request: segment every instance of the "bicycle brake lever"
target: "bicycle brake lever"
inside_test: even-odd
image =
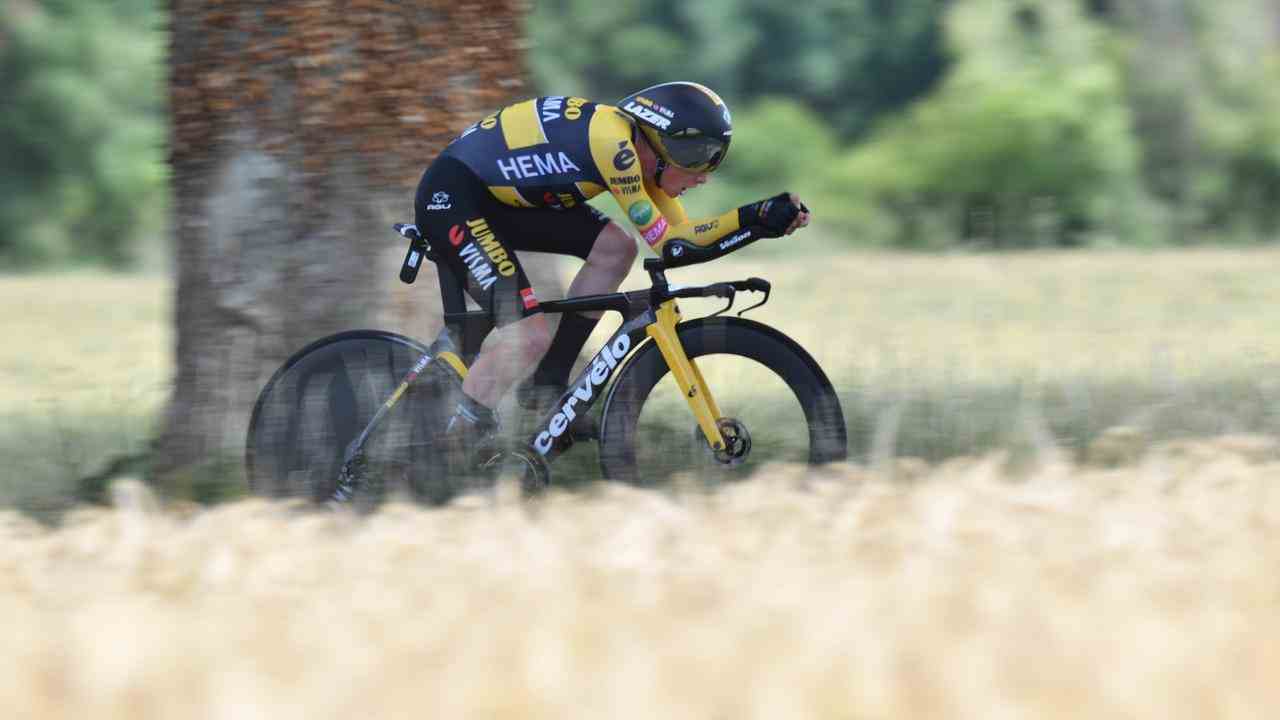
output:
[[[768,302],[771,292],[771,284],[766,280],[756,277],[752,277],[743,282],[743,289],[756,292],[764,292],[764,297],[761,301],[742,310],[737,313],[737,317],[742,317],[746,312],[762,306]]]
[[[725,307],[710,315],[707,317],[716,317],[730,310],[735,303],[736,295],[736,289],[731,284],[727,288],[727,293],[719,296],[726,297],[728,301]]]

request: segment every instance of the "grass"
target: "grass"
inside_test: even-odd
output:
[[[0,453],[5,469],[0,474],[0,504],[14,504],[42,511],[64,507],[79,491],[76,482],[102,470],[113,458],[145,452],[167,394],[171,372],[170,284],[162,279],[136,276],[72,273],[0,278],[0,389]]]
[[[856,462],[820,469],[765,464],[745,483],[706,484],[696,473],[678,474],[658,492],[592,483],[588,455],[570,452],[582,488],[521,503],[511,485],[432,510],[393,502],[369,515],[312,513],[295,504],[243,500],[212,507],[160,502],[136,480],[110,485],[111,507],[74,508],[53,528],[13,511],[0,511],[0,613],[7,652],[0,654],[0,707],[21,718],[350,717],[988,718],[1268,717],[1280,703],[1276,572],[1280,523],[1277,347],[1280,251],[1272,249],[990,256],[822,255],[820,245],[791,262],[738,255],[711,267],[672,272],[677,283],[762,274],[775,282],[775,300],[753,315],[786,330],[818,357],[843,397]],[[64,509],[109,456],[146,449],[168,378],[167,285],[157,280],[75,275],[0,280],[5,337],[0,353],[4,503]],[[780,407],[766,388],[730,377],[715,384],[722,405],[753,416]],[[676,422],[670,438],[687,437],[689,423]],[[715,308],[689,301],[687,315]]]
[[[1005,447],[1019,447],[1046,437],[1081,458],[1089,442],[1110,426],[1134,426],[1152,440],[1232,432],[1280,433],[1280,318],[1272,310],[1280,300],[1280,249],[1059,252],[960,255],[824,254],[827,244],[796,239],[797,259],[754,262],[749,250],[714,264],[670,272],[672,282],[692,283],[760,275],[774,282],[774,300],[748,316],[786,330],[819,360],[837,388],[851,432],[851,450],[856,459],[870,460],[877,433],[894,454],[933,461]]]
[[[1082,459],[1089,444],[1111,426],[1130,426],[1149,441],[1198,435],[1280,431],[1280,248],[945,255],[881,254],[833,250],[835,243],[816,235],[772,241],[767,253],[751,248],[710,265],[671,271],[672,282],[691,283],[760,275],[774,283],[771,302],[746,316],[777,326],[816,356],[838,390],[849,426],[852,457],[864,463],[905,455],[933,462],[997,449],[1042,448],[1046,441]],[[154,432],[171,373],[168,282],[153,278],[71,274],[0,279],[1,329],[10,341],[0,348],[0,445],[8,470],[0,478],[0,504],[66,505],[79,478],[100,471],[110,457],[142,452]],[[763,414],[778,404],[760,384],[728,381],[712,385],[723,407]],[[557,467],[565,479],[583,483],[595,478],[591,453],[578,448]],[[671,437],[686,437],[693,427],[671,403]],[[685,301],[686,316],[695,317],[719,309],[713,301]],[[625,288],[647,284],[638,266]]]

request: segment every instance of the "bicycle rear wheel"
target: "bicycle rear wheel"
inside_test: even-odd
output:
[[[721,410],[721,433],[732,436],[730,453],[714,453],[698,429],[659,349],[652,343],[645,344],[627,364],[608,395],[601,428],[600,459],[605,478],[646,485],[681,470],[717,467],[739,476],[768,461],[792,461],[819,465],[847,458],[847,433],[839,401],[826,375],[810,355],[790,338],[766,325],[745,319],[716,317],[691,321],[677,326],[678,335],[688,357],[695,360]]]
[[[325,501],[333,494],[347,447],[361,433],[411,369],[428,350],[420,343],[404,336],[376,330],[356,330],[320,339],[295,354],[277,371],[259,395],[247,432],[246,465],[250,489],[254,494]],[[376,505],[389,490],[400,487],[439,503],[448,497],[447,483],[441,482],[442,460],[437,442],[457,402],[458,383],[447,376],[451,371],[432,363],[380,422],[363,446],[364,461],[357,503],[363,506]]]

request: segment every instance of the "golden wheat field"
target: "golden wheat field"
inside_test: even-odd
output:
[[[393,504],[368,517],[316,514],[289,505],[246,500],[212,509],[161,508],[141,484],[128,480],[113,486],[114,509],[79,510],[54,530],[11,513],[0,518],[0,705],[14,718],[563,718],[1266,718],[1280,705],[1280,463],[1272,440],[1235,438],[1154,449],[1138,467],[1108,471],[1049,466],[1016,483],[999,475],[1000,458],[957,460],[891,484],[853,465],[825,470],[771,465],[748,481],[711,492],[689,486],[658,493],[616,486],[522,502],[512,487],[436,510]]]
[[[113,484],[110,507],[77,508],[52,526],[0,509],[0,718],[604,718],[1270,718],[1280,697],[1280,443],[1250,428],[1274,420],[1280,392],[1280,251],[1272,249],[932,256],[825,253],[814,245],[796,262],[747,253],[671,276],[684,283],[763,275],[774,282],[774,299],[752,316],[780,327],[808,348],[832,376],[852,426],[862,398],[914,391],[977,398],[989,384],[1071,382],[1099,413],[1111,388],[1141,384],[1168,414],[1205,404],[1253,404],[1254,414],[1210,424],[1231,434],[1178,439],[1161,438],[1136,407],[1132,423],[1088,433],[1079,452],[1059,452],[1050,436],[1029,459],[984,452],[933,463],[852,449],[858,462],[822,469],[768,464],[746,481],[712,487],[689,475],[656,492],[602,484],[522,502],[510,485],[436,509],[392,502],[371,515],[319,514],[295,504],[248,500],[207,508],[160,501],[134,479]],[[167,389],[169,284],[161,279],[76,275],[0,279],[0,328],[11,341],[0,346],[1,505],[67,492],[77,473],[98,470],[104,457],[143,446]],[[958,402],[948,413],[961,418],[980,406]],[[690,317],[716,309],[690,301]]]

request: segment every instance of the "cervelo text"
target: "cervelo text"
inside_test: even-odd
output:
[[[562,436],[570,424],[577,416],[575,405],[580,401],[585,404],[591,402],[595,394],[595,389],[607,383],[612,373],[631,347],[630,337],[626,334],[622,334],[611,344],[602,349],[592,362],[590,373],[586,373],[580,386],[574,387],[573,392],[550,421],[547,429],[541,432],[534,441],[534,447],[540,454],[545,455],[551,450],[554,439]]]

